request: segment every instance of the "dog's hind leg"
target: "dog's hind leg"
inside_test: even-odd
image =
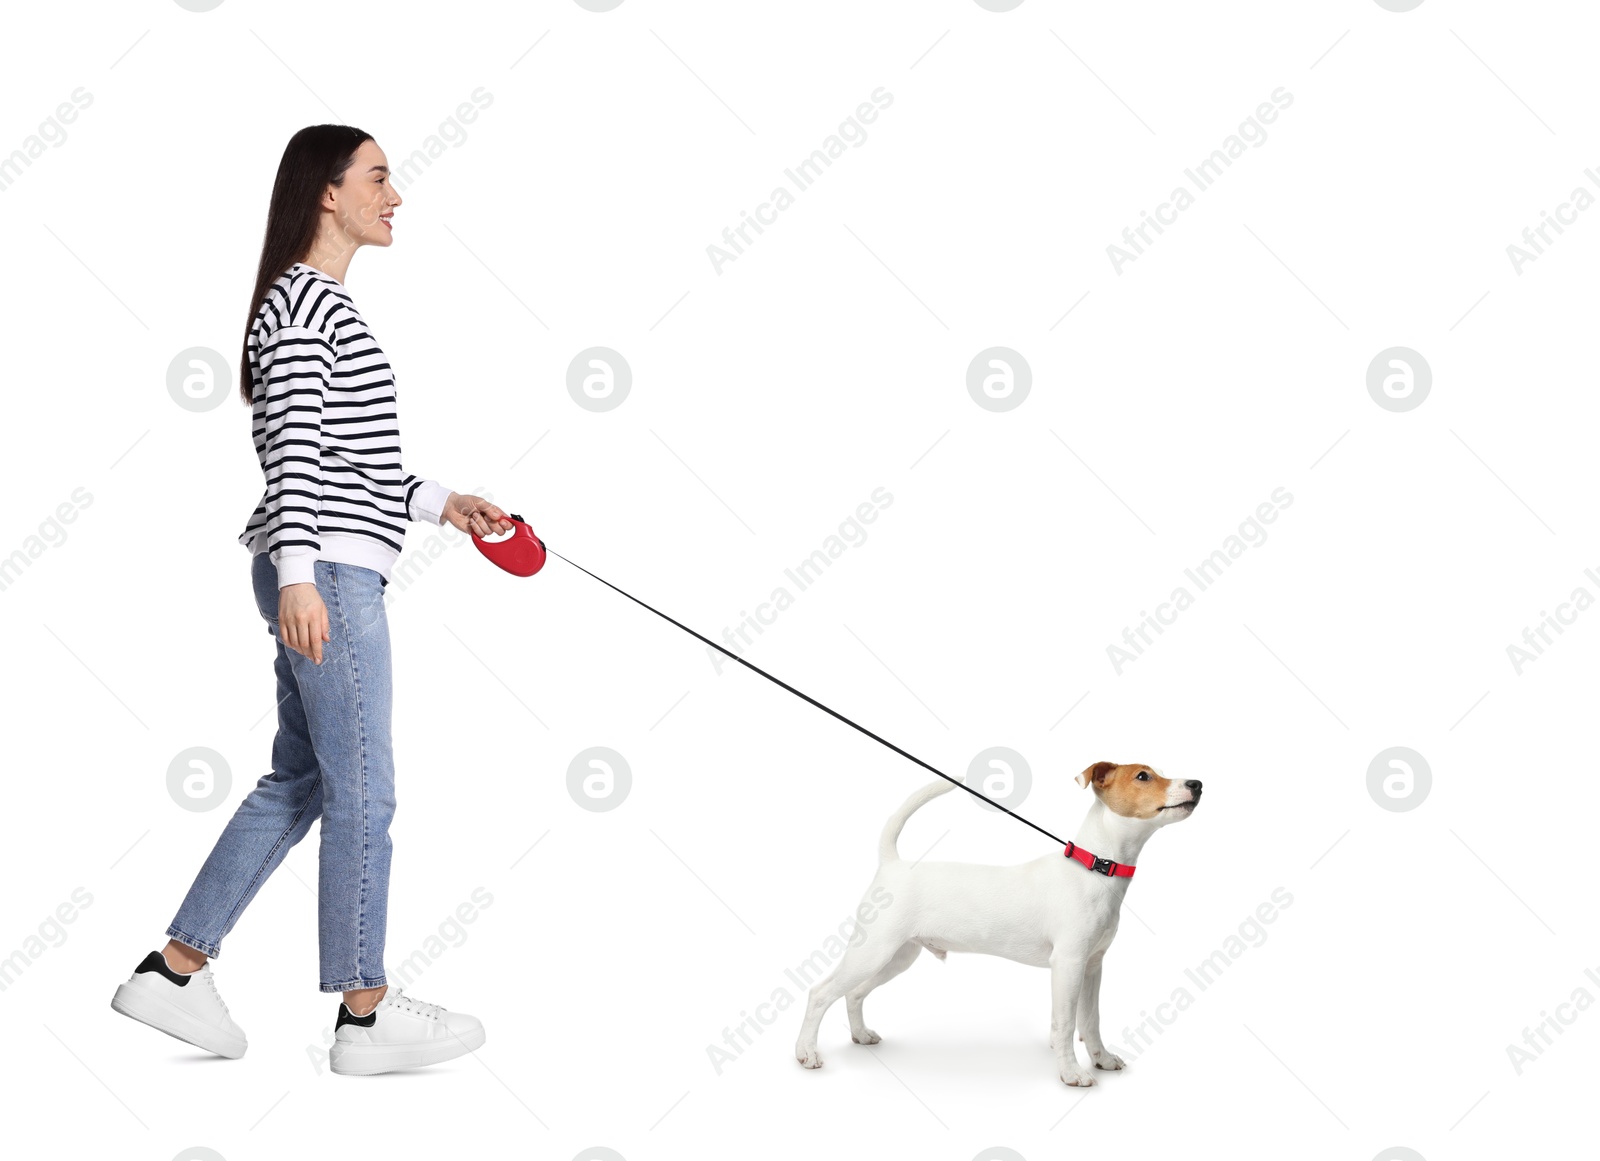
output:
[[[796,1044],[796,1057],[805,1068],[819,1068],[822,1063],[817,1047],[817,1035],[823,1015],[836,1000],[867,984],[885,968],[902,948],[904,937],[886,932],[875,932],[859,945],[848,948],[832,974],[811,988],[804,1018]]]
[[[846,1003],[852,1038],[855,1043],[868,1045],[879,1043],[882,1037],[864,1025],[862,1010],[863,1001],[867,994],[908,969],[915,960],[922,946],[919,942],[908,941],[898,949],[888,963],[869,980],[846,994]]]

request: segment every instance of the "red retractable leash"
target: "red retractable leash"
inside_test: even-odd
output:
[[[473,542],[484,556],[503,570],[518,576],[530,576],[540,571],[549,555],[554,555],[736,661],[899,754],[1062,845],[1064,855],[1077,861],[1090,870],[1111,877],[1131,877],[1136,867],[1099,858],[1071,842],[1067,842],[961,781],[948,775],[778,678],[754,665],[689,627],[558,553],[550,551],[521,516],[513,513],[508,516],[516,527],[502,540],[490,541],[474,534]]]
[[[520,515],[510,514],[509,518],[516,526],[504,540],[489,541],[474,534],[473,542],[481,553],[497,566],[514,575],[526,577],[537,573],[546,562],[546,547]]]

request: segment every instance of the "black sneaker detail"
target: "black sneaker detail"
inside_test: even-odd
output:
[[[371,1012],[363,1016],[355,1016],[342,1000],[339,1006],[339,1012],[335,1027],[336,1032],[341,1025],[352,1024],[363,1027],[371,1027],[375,1024],[376,1014],[376,1008]]]
[[[190,982],[191,975],[180,974],[170,968],[160,951],[151,951],[136,969],[135,974],[157,971],[170,981],[180,987],[185,986]]]

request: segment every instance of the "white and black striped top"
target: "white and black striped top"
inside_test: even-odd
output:
[[[265,493],[237,540],[253,553],[270,552],[281,586],[314,581],[315,560],[349,562],[379,571],[386,581],[402,547],[407,519],[439,524],[450,489],[402,469],[395,382],[390,364],[340,281],[313,267],[297,262],[273,283],[260,306],[247,341],[252,387],[252,436],[266,482]]]

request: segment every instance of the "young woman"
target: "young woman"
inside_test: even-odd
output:
[[[369,134],[350,126],[318,125],[300,130],[288,143],[277,171],[241,362],[241,396],[251,406],[253,442],[265,476],[266,490],[238,540],[249,549],[256,608],[276,640],[278,723],[271,766],[233,814],[166,931],[169,943],[145,957],[111,1003],[120,1012],[226,1058],[242,1056],[247,1040],[221,1000],[208,962],[268,876],[321,816],[318,907],[321,992],[342,993],[330,1055],[332,1072],[369,1074],[436,1063],[473,1050],[485,1041],[478,1019],[417,1000],[387,981],[383,960],[395,792],[391,739],[391,662],[383,594],[410,521],[444,524],[480,537],[512,529],[505,511],[481,497],[459,494],[402,467],[395,384],[390,365],[344,286],[350,261],[360,247],[392,245],[391,216],[402,200],[391,184],[386,156]]]

